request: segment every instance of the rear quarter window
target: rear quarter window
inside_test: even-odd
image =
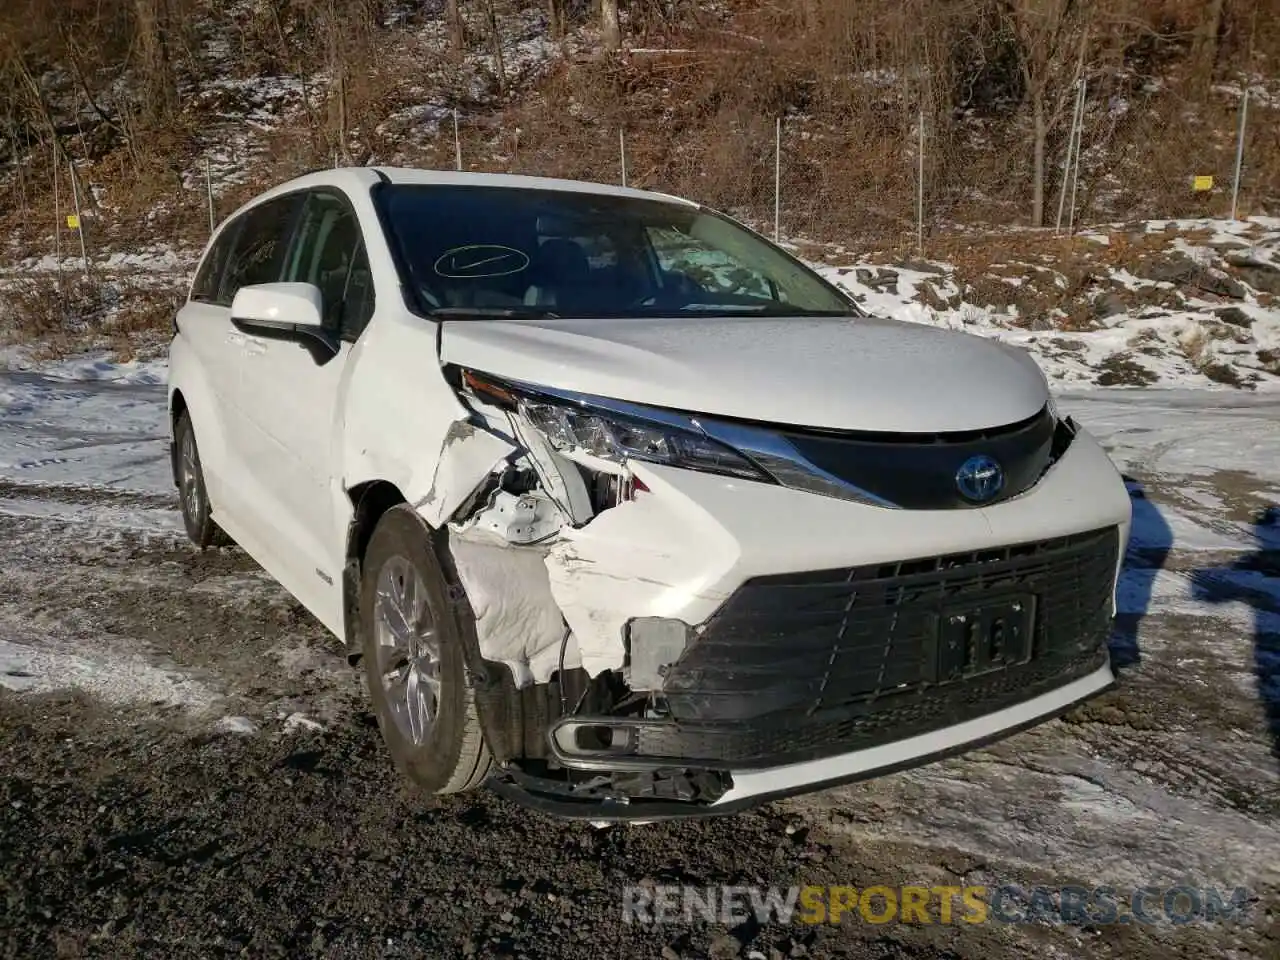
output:
[[[231,224],[220,232],[201,263],[191,288],[189,298],[194,301],[212,303],[217,301],[220,285],[235,238],[236,224]]]

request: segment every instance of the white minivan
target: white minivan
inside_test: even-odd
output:
[[[929,761],[1055,716],[1113,683],[1106,646],[1131,508],[1122,480],[1097,442],[1053,407],[1043,374],[1024,352],[966,334],[872,317],[804,264],[739,223],[693,202],[627,188],[525,177],[365,168],[316,172],[270,190],[228,217],[211,240],[176,324],[169,365],[174,472],[188,534],[203,548],[224,535],[240,545],[344,643],[363,669],[384,740],[399,769],[427,791],[446,793],[484,785],[549,812],[598,820],[713,814]]]

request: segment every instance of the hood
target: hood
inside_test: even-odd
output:
[[[1033,360],[1023,352],[977,336],[880,318],[678,318],[444,321],[441,339],[441,361],[524,382],[684,411],[781,424],[862,431],[922,433],[977,430],[1014,423],[1037,414],[1048,400],[1046,381]]]

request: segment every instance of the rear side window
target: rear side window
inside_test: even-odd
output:
[[[233,227],[236,231],[236,240],[226,268],[222,275],[217,302],[229,306],[240,287],[248,285],[277,282],[281,279],[285,251],[301,197],[297,194],[271,200],[246,212]]]
[[[227,228],[221,231],[202,262],[191,289],[190,300],[211,303],[217,300],[220,282],[225,270],[228,258],[233,246],[237,230],[236,224],[230,224]]]

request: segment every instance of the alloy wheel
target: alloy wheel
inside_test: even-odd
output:
[[[393,556],[384,564],[378,578],[374,614],[379,676],[393,718],[400,733],[417,746],[426,741],[439,713],[441,698],[441,661],[439,640],[421,577],[406,557]]]
[[[188,517],[194,522],[198,522],[201,514],[201,493],[199,479],[199,470],[193,433],[188,429],[183,436],[180,452],[180,486],[183,505]]]

